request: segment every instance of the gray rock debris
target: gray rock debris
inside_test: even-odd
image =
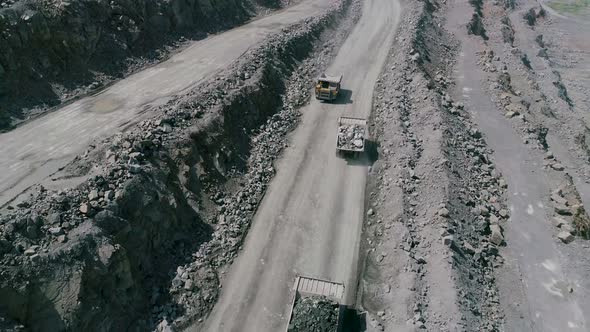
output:
[[[574,239],[574,237],[570,232],[566,231],[561,231],[557,236],[562,242],[567,244],[573,241]]]
[[[338,129],[338,147],[345,149],[364,149],[365,130],[364,126],[356,125],[341,125]]]
[[[490,237],[490,241],[496,245],[501,245],[504,241],[504,237],[500,226],[496,224],[491,224],[490,227],[491,234]]]
[[[314,296],[309,296],[307,297],[300,297],[296,302],[293,311],[293,315],[292,319],[289,323],[288,331],[293,332],[306,332],[310,331],[321,332],[335,332],[338,321],[338,304],[324,297]]]

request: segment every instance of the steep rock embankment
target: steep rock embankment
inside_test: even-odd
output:
[[[220,272],[236,255],[267,184],[274,174],[273,161],[285,145],[284,137],[297,123],[298,113],[295,108],[309,98],[309,83],[338,47],[334,37],[345,33],[332,30],[346,14],[349,2],[335,2],[332,8],[283,31],[247,53],[234,65],[211,82],[153,111],[154,119],[144,121],[125,133],[98,144],[65,168],[66,176],[86,176],[90,169],[94,175],[75,188],[57,191],[38,188],[32,198],[0,216],[0,323],[12,322],[36,330],[145,330],[158,324],[162,327],[173,321],[178,328],[206,315],[218,297]],[[310,53],[314,56],[300,64]]]
[[[22,118],[30,113],[30,108],[52,106],[79,94],[99,87],[103,84],[123,75],[127,72],[162,58],[168,51],[164,45],[171,45],[183,37],[202,38],[208,33],[226,29],[245,22],[257,14],[261,8],[280,8],[280,0],[181,0],[165,1],[125,0],[55,1],[39,0],[35,1],[21,1],[14,3],[2,2],[0,8],[0,96],[0,129],[10,126],[11,118]]]

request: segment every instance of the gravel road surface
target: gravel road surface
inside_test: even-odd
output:
[[[356,161],[337,158],[335,151],[338,116],[369,117],[374,86],[390,47],[399,19],[400,7],[397,1],[383,0],[372,0],[364,2],[363,15],[328,70],[328,74],[343,74],[343,95],[334,105],[313,100],[303,111],[302,122],[291,138],[290,146],[277,166],[278,172],[259,208],[243,249],[224,280],[222,296],[205,324],[205,331],[280,331],[285,328],[292,292],[291,287],[297,274],[333,280],[346,284],[345,304],[352,304],[355,300],[359,243],[364,210],[365,184],[369,163],[365,155]],[[197,325],[191,330],[201,330]]]
[[[146,111],[149,106],[164,104],[174,95],[205,81],[227,66],[250,48],[272,33],[279,32],[282,28],[321,11],[329,6],[330,0],[303,1],[304,2],[243,26],[194,43],[168,60],[124,79],[95,95],[83,98],[49,114],[21,126],[12,131],[0,135],[0,206],[4,205],[29,187],[45,179],[87,148],[92,141],[110,136],[149,116]]]

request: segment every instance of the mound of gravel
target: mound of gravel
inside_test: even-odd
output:
[[[347,149],[351,150],[354,149],[361,149],[364,147],[365,131],[365,127],[358,125],[341,125],[338,130],[338,142],[337,144],[338,148]]]
[[[300,297],[296,302],[293,310],[293,314],[288,331],[293,332],[335,332],[337,327],[338,319],[338,310],[339,306],[337,302],[332,301],[325,297],[315,296],[311,296],[307,297]]]

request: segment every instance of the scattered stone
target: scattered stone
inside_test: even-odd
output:
[[[97,200],[99,197],[98,191],[97,190],[93,190],[89,193],[88,198],[90,201]]]
[[[503,218],[508,218],[509,216],[509,211],[506,209],[501,209],[499,212],[500,216]]]
[[[168,321],[165,319],[161,321],[156,328],[156,332],[173,332],[172,328],[169,325]]]
[[[443,237],[443,244],[447,246],[452,246],[452,245],[454,241],[454,237],[452,235],[448,235]]]
[[[562,242],[567,244],[573,241],[574,240],[574,236],[569,232],[565,231],[561,231],[557,236]]]
[[[387,284],[383,286],[383,292],[386,293],[390,293],[391,291],[391,286],[388,284]]]
[[[24,251],[24,254],[27,256],[31,256],[35,254],[39,248],[39,246],[38,245],[34,245],[28,248],[28,249]]]
[[[564,170],[564,166],[562,164],[558,163],[555,163],[551,165],[552,169],[553,169],[557,171],[562,171]]]
[[[194,286],[194,284],[192,280],[191,279],[187,279],[184,284],[184,289],[188,291],[189,291],[193,290]]]
[[[30,256],[30,260],[35,264],[39,263],[41,260],[41,256],[38,254],[34,254]]]
[[[493,225],[496,224],[494,225],[499,225],[499,221],[498,217],[494,216],[496,215],[491,214],[489,218],[489,223]]]
[[[63,231],[61,227],[52,227],[48,229],[49,233],[55,236],[61,235]]]
[[[575,232],[575,231],[572,225],[568,224],[569,223],[565,223],[560,226],[561,230],[564,231],[574,234]]]
[[[84,203],[80,205],[79,210],[82,214],[88,214],[90,209],[89,205],[86,203]]]
[[[113,200],[115,197],[115,192],[112,190],[107,190],[104,195],[105,199],[109,200]]]
[[[563,206],[567,206],[568,204],[567,200],[561,196],[555,193],[552,193],[550,199],[551,197],[551,200],[558,204]]]
[[[475,252],[475,248],[469,243],[465,241],[463,244],[464,251],[469,254],[473,255]]]
[[[367,212],[368,217],[369,216],[373,216],[374,215],[374,211],[371,207]]]
[[[441,208],[438,212],[439,216],[447,218],[448,216],[449,218],[449,210],[445,208]]]
[[[561,226],[566,224],[566,221],[563,219],[559,217],[553,217],[552,222],[555,227],[560,228]]]
[[[133,165],[129,165],[129,172],[133,174],[137,174],[141,172],[142,171],[142,167],[141,166],[136,164],[131,164]]]
[[[557,205],[556,203],[554,208],[556,213],[560,215],[570,215],[572,214],[571,209],[566,206],[558,204]]]
[[[490,242],[491,242],[496,245],[501,245],[504,241],[504,236],[502,235],[502,231],[499,225],[493,224],[490,227],[491,234],[490,237]]]

